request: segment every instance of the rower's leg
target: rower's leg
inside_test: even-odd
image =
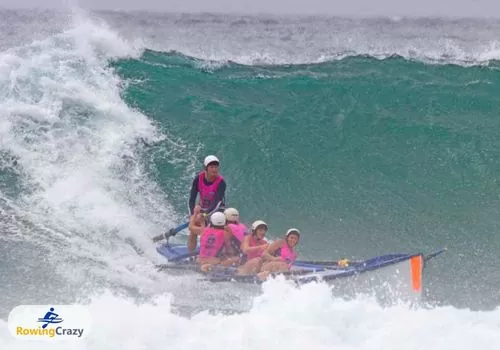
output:
[[[289,266],[286,262],[282,261],[270,261],[265,263],[264,263],[261,269],[261,271],[266,271],[272,273],[286,272],[289,271]]]
[[[235,257],[230,257],[225,259],[220,262],[221,265],[226,266],[231,266],[235,264],[238,264],[239,260],[240,260],[238,256],[233,256]]]
[[[267,271],[262,271],[257,274],[257,276],[261,281],[265,281],[269,275],[271,273]]]
[[[196,261],[200,264],[200,268],[203,272],[207,272],[210,271],[212,265],[215,265],[220,263],[222,261],[218,258],[212,257],[207,257],[205,258],[198,258],[198,261]]]
[[[286,262],[282,261],[270,261],[262,264],[260,271],[262,271],[257,274],[258,278],[262,281],[265,281],[268,277],[270,273],[276,273],[285,272],[289,271],[289,266]]]
[[[246,275],[253,274],[257,272],[260,264],[261,259],[257,257],[249,260],[242,266],[238,268],[238,275]]]
[[[190,252],[194,252],[196,248],[197,244],[197,235],[191,232],[190,233],[188,239],[188,245],[187,243],[188,251]]]

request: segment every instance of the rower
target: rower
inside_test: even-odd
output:
[[[201,208],[199,206],[195,206],[193,215],[190,217],[188,226],[189,232],[187,247],[189,252],[192,253],[195,251],[197,244],[198,238],[206,226],[206,215],[201,212]]]
[[[231,241],[232,255],[242,255],[240,248],[242,242],[245,236],[248,232],[248,228],[244,224],[240,222],[240,218],[238,210],[234,208],[227,208],[224,212],[226,217],[228,238]]]
[[[300,232],[297,228],[292,228],[287,231],[284,239],[280,239],[270,244],[263,253],[261,259],[262,266],[258,275],[260,279],[266,279],[269,274],[289,271],[291,267],[297,258],[298,255],[296,249],[296,245],[298,244],[300,237]]]
[[[210,216],[210,225],[204,228],[201,233],[199,258],[196,260],[200,265],[202,271],[206,272],[210,269],[211,265],[215,265],[220,264],[225,266],[229,266],[238,261],[238,257],[230,258],[224,254],[224,248],[229,246],[229,242],[226,238],[226,232],[225,228],[226,224],[226,219],[224,214],[217,211]]]
[[[241,245],[241,250],[245,256],[242,260],[243,265],[238,268],[238,275],[246,275],[256,273],[261,263],[261,256],[270,244],[264,239],[269,226],[264,221],[260,220],[256,220],[251,227],[252,230],[250,235],[245,236]]]
[[[209,155],[204,160],[204,170],[197,174],[192,183],[189,201],[189,213],[191,217],[194,213],[194,210],[197,196],[199,193],[199,203],[198,203],[203,213],[209,213],[215,210],[218,205],[224,207],[226,184],[223,176],[219,174],[219,167],[220,163],[218,158],[213,155]]]

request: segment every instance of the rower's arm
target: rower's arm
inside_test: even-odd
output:
[[[222,180],[217,189],[217,191],[215,197],[215,202],[214,200],[215,205],[220,202],[221,202],[224,207],[225,205],[225,197],[226,185],[225,180]],[[215,208],[211,208],[212,211]]]
[[[277,259],[276,258],[273,254],[280,248],[281,248],[284,242],[283,238],[278,240],[270,244],[267,249],[263,252],[262,257],[264,260],[269,261]]]
[[[264,249],[263,245],[253,246],[255,247],[250,247],[249,243],[251,235],[246,235],[248,236],[245,236],[242,242],[240,247],[241,251],[245,254],[247,254],[254,251],[260,251]]]
[[[196,222],[196,214],[195,214],[190,217],[190,218],[188,227],[190,232],[196,235],[200,235],[204,228],[205,228],[204,221],[205,220],[201,220],[201,224],[197,225]]]
[[[191,189],[190,193],[189,204],[190,216],[192,216],[194,212],[194,209],[197,195],[198,191],[198,174],[193,180]]]
[[[250,236],[248,235],[249,236],[245,236],[240,246],[241,251],[245,254],[247,254],[251,251],[249,246],[249,242]]]
[[[224,235],[225,249],[228,254],[232,256],[236,254],[236,253],[231,243],[232,237],[233,237],[232,232],[232,231],[229,226],[225,226],[224,229]]]

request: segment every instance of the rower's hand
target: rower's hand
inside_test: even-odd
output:
[[[260,246],[262,251],[264,251],[268,248],[269,244],[270,243],[265,243],[267,244],[264,244]]]
[[[348,267],[350,263],[350,260],[346,259],[342,259],[337,262],[337,264],[341,267]]]
[[[201,207],[200,205],[196,205],[194,208],[193,213],[194,215],[198,215],[201,211]]]

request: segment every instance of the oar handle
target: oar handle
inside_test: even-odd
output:
[[[188,222],[182,224],[175,228],[171,228],[171,229],[163,233],[152,238],[152,242],[157,242],[162,240],[174,236],[179,232],[188,227],[189,223],[189,219]],[[215,208],[209,213],[205,215],[209,216],[213,213],[219,209],[222,203],[223,202],[219,201]]]
[[[222,204],[222,201],[219,201],[215,207],[210,212],[206,213],[205,212],[206,216],[210,216],[211,215],[215,212],[219,210]]]

